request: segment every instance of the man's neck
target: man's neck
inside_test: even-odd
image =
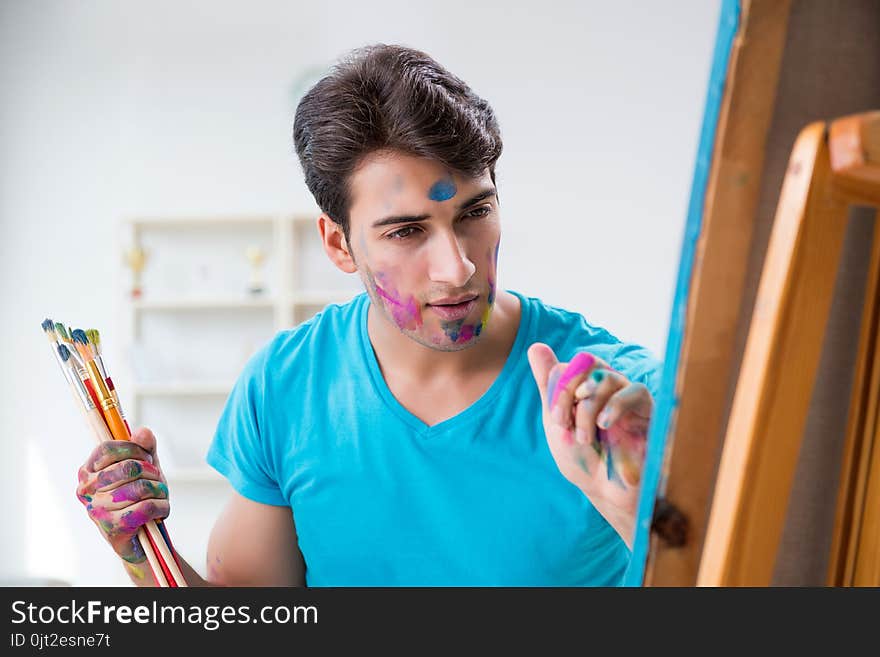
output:
[[[492,312],[478,343],[471,347],[456,351],[440,351],[423,345],[405,335],[385,318],[381,316],[374,304],[370,304],[368,316],[368,334],[383,374],[387,377],[389,372],[393,372],[395,377],[415,381],[423,381],[440,379],[451,380],[469,376],[506,360],[512,347],[520,321],[520,303],[516,296],[504,291],[499,291]]]

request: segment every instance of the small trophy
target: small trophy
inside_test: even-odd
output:
[[[130,290],[130,295],[132,299],[139,299],[142,295],[141,278],[141,274],[146,264],[148,257],[147,253],[140,245],[136,245],[124,251],[125,263],[132,271],[132,286]]]
[[[266,254],[264,250],[260,246],[252,245],[246,248],[245,254],[250,264],[250,275],[248,287],[248,292],[252,295],[259,295],[263,293],[264,287],[262,272],[262,266],[265,260]]]

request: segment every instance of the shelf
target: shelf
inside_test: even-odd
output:
[[[150,426],[175,428],[164,433],[163,446],[168,452],[164,470],[170,485],[218,490],[229,481],[204,463],[201,443],[193,443],[193,436],[210,437],[214,433],[223,402],[227,400],[247,359],[279,331],[290,330],[329,304],[346,303],[363,291],[352,277],[346,278],[328,262],[315,229],[316,213],[255,213],[251,216],[129,217],[124,224],[123,249],[138,245],[151,255],[140,282],[145,293],[139,298],[130,298],[131,269],[126,269],[120,277],[120,298],[126,311],[125,326],[129,344],[128,369],[118,379],[130,381],[130,422]],[[250,296],[247,286],[254,272],[243,255],[250,244],[264,248],[267,258],[262,271],[263,293]]]
[[[243,299],[220,299],[196,298],[194,299],[138,300],[132,302],[132,309],[136,311],[168,311],[189,310],[270,309],[274,308],[274,302],[271,298]]]
[[[140,217],[129,220],[130,225],[136,228],[191,228],[233,226],[262,226],[271,227],[276,219],[270,216],[208,216],[204,217],[194,216],[192,217]]]
[[[164,397],[187,396],[227,396],[232,389],[233,383],[201,382],[192,383],[171,383],[139,384],[133,385],[133,393],[141,397]]]
[[[152,311],[161,312],[166,311],[205,310],[270,309],[275,307],[275,301],[269,297],[262,299],[172,299],[140,300],[132,302],[131,306],[134,311]],[[351,300],[360,292],[356,290],[350,291],[310,291],[292,294],[290,302],[294,306],[315,305],[325,305],[333,303],[345,303]]]
[[[137,229],[164,228],[213,228],[227,226],[241,226],[250,227],[259,226],[268,227],[274,225],[278,221],[287,221],[297,224],[314,225],[317,220],[317,214],[301,214],[277,216],[259,215],[251,215],[168,217],[134,217],[127,220],[128,225]]]

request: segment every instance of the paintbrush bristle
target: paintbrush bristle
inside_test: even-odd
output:
[[[51,319],[47,319],[42,322],[42,327],[47,338],[51,344],[56,344],[58,341],[57,335],[55,331],[54,325]]]
[[[83,364],[91,362],[93,359],[93,357],[89,351],[87,346],[83,345],[79,343],[73,343],[73,344],[80,356]]]
[[[71,337],[74,342],[86,345],[89,344],[88,336],[87,336],[85,331],[81,329],[75,329],[71,331]]]
[[[67,342],[71,341],[69,336],[63,324],[59,322],[55,322],[55,327],[56,333],[60,336],[63,341]]]
[[[101,351],[100,346],[100,335],[97,329],[92,328],[85,331],[87,337],[90,343],[93,347],[96,355],[100,355]]]
[[[73,345],[82,358],[85,363],[94,359],[94,355],[91,348],[88,338],[82,329],[75,329],[70,332],[73,340]]]
[[[67,346],[61,343],[58,347],[58,352],[63,361],[66,362],[70,359],[71,354]]]

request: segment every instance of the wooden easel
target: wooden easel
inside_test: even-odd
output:
[[[692,586],[699,584],[880,584],[877,564],[869,556],[880,551],[880,441],[875,439],[880,415],[880,306],[880,234],[874,227],[870,268],[868,264],[869,212],[860,207],[848,225],[841,259],[845,209],[855,202],[877,206],[871,162],[877,161],[874,117],[838,122],[828,120],[880,108],[880,43],[872,35],[880,9],[873,0],[851,0],[846,6],[814,0],[724,0],[716,52],[730,53],[720,73],[713,66],[665,361],[664,390],[653,417],[629,585]],[[778,247],[776,214],[783,211],[782,188],[790,209],[796,184],[803,187],[806,174],[813,185],[810,215],[826,216],[827,222],[803,220],[794,231],[795,242]],[[804,417],[821,352],[825,362],[840,363],[834,380],[815,388],[834,403],[813,406]],[[862,144],[844,151],[862,158],[846,164],[839,159],[843,133]],[[770,446],[757,439],[769,422],[777,422]],[[846,295],[832,290],[839,259]],[[832,295],[835,309],[825,346],[821,344]],[[856,289],[867,279],[864,308]],[[764,354],[760,339],[777,340]],[[801,312],[801,326],[791,326],[794,311]],[[785,358],[788,371],[769,370]],[[773,275],[779,299],[769,291]],[[762,394],[778,396],[768,406]],[[765,338],[749,335],[760,326]],[[816,408],[827,409],[816,424]],[[788,505],[793,477],[796,493]],[[707,111],[717,102],[717,118]],[[824,459],[830,444],[834,458]],[[822,546],[808,541],[821,536]],[[796,155],[801,168],[790,166]],[[790,262],[779,255],[787,248]]]
[[[770,585],[822,345],[850,204],[880,206],[880,111],[807,126],[796,140],[785,176],[730,415],[697,580],[699,586]],[[869,285],[861,339],[859,372],[854,390],[844,472],[841,483],[831,580],[832,584],[858,583],[880,585],[880,445],[876,445],[878,404],[877,329],[877,252],[874,248],[873,285]]]

